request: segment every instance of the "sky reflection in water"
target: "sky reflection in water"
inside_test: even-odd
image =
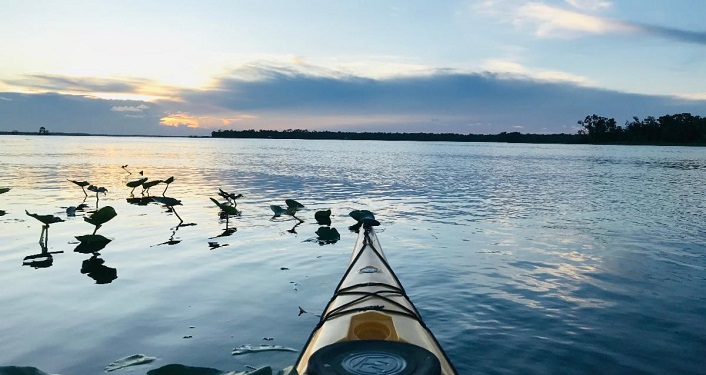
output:
[[[174,363],[241,371],[248,366],[282,368],[292,363],[297,353],[230,355],[232,348],[274,337],[274,344],[300,349],[317,320],[313,314],[298,315],[300,306],[315,314],[323,309],[344,269],[355,240],[347,213],[354,209],[371,209],[382,224],[378,235],[392,265],[427,322],[462,373],[697,373],[706,342],[701,327],[706,326],[704,238],[706,233],[703,177],[706,151],[699,148],[320,141],[242,140],[8,136],[0,138],[0,185],[13,188],[0,196],[0,208],[8,213],[0,218],[0,282],[7,286],[0,293],[0,364],[28,364],[56,373],[101,373],[107,364],[131,354],[141,353],[160,358],[139,371]],[[132,204],[127,182],[137,179],[139,170],[149,179],[175,178],[166,195],[182,201],[176,208],[185,225],[180,225],[175,213],[161,204]],[[76,237],[93,231],[81,217],[97,207],[113,206],[118,215],[98,231],[112,241],[97,253],[79,254]],[[52,224],[47,250],[54,253],[51,268],[21,267],[24,257],[42,251],[36,240],[42,224],[24,214],[24,210],[63,217],[67,222]],[[337,243],[321,247],[316,241],[314,211],[332,209],[331,221],[342,237]],[[242,215],[230,218],[228,227],[209,198],[218,198],[218,188],[244,194],[237,204]],[[84,201],[83,191],[66,179],[86,180],[109,190],[97,203],[89,192],[86,211],[67,218],[65,210]],[[269,205],[282,205],[285,199],[296,199],[307,207],[299,215],[305,222],[273,217]]]

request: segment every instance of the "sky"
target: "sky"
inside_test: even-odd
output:
[[[495,134],[502,132],[543,133],[576,133],[578,121],[591,114],[615,118],[620,125],[629,119],[687,112],[706,117],[706,0],[536,0],[483,0],[407,1],[364,0],[142,1],[0,0],[0,131],[37,131],[42,125],[52,132],[134,135],[208,135],[213,130],[278,129]]]

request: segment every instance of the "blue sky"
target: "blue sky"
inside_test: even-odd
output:
[[[631,118],[686,112],[706,116],[706,29],[703,25],[706,2],[699,0],[646,1],[561,0],[371,1],[28,1],[0,0],[0,130],[35,130],[44,125],[51,131],[120,134],[207,134],[216,129],[300,128],[338,130],[498,133],[506,130],[527,133],[575,133],[577,121],[592,113],[615,118],[620,123]]]

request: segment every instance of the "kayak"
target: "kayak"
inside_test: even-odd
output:
[[[431,331],[426,326],[386,259],[373,227],[378,222],[373,221],[362,224],[348,267],[294,366],[297,375],[362,375],[373,374],[396,375],[456,375],[457,372]]]

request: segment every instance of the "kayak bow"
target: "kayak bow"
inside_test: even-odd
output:
[[[319,321],[308,340],[294,367],[299,375],[364,375],[369,374],[402,375],[414,374],[423,375],[457,375],[456,370],[432,333],[426,326],[386,259],[372,225],[368,223],[361,228],[347,269]]]

